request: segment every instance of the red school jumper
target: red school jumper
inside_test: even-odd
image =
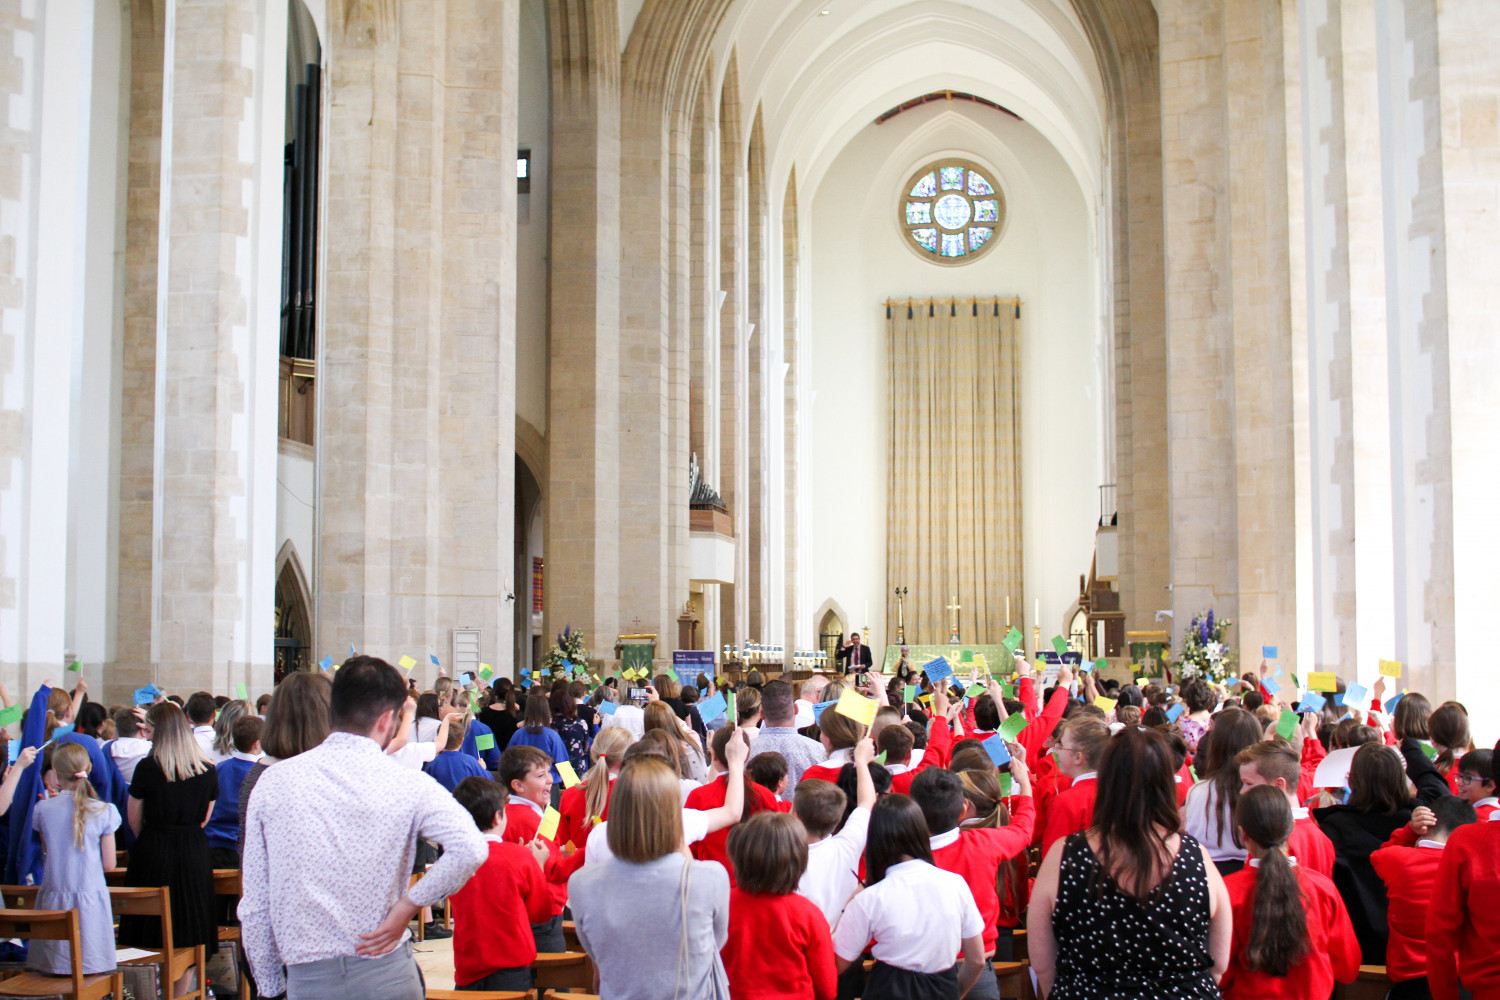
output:
[[[1056,796],[1050,805],[1041,845],[1043,857],[1053,844],[1073,833],[1084,831],[1091,826],[1097,788],[1097,779],[1090,777],[1078,780]]]
[[[1352,982],[1358,977],[1361,955],[1359,945],[1341,897],[1330,879],[1297,865],[1294,869],[1303,892],[1309,948],[1306,957],[1282,978],[1246,969],[1241,962],[1249,941],[1253,915],[1258,868],[1248,866],[1223,880],[1230,897],[1233,916],[1233,932],[1229,965],[1220,983],[1223,1000],[1306,1000],[1331,996],[1335,982]]]
[[[1500,999],[1500,907],[1495,904],[1500,898],[1500,822],[1465,825],[1451,835],[1442,854],[1431,897],[1436,905],[1429,906],[1426,925],[1427,955],[1426,965],[1429,987],[1435,1000],[1458,1000],[1458,980],[1479,1000]]]
[[[582,849],[594,824],[594,818],[587,815],[587,782],[563,790],[559,803],[558,810],[561,816],[556,839],[560,845],[572,842],[577,848]],[[607,794],[604,808],[600,820],[607,820],[609,794]],[[615,776],[611,775],[609,781],[609,793],[612,793]]]
[[[1331,841],[1310,816],[1307,809],[1299,807],[1294,813],[1301,812],[1301,816],[1295,819],[1293,831],[1287,842],[1288,852],[1304,869],[1315,871],[1327,878],[1332,878],[1335,859],[1335,849]]]
[[[983,933],[985,956],[993,955],[997,944],[1001,905],[997,889],[997,877],[1000,866],[1028,849],[1034,822],[1034,806],[1029,795],[1013,798],[1012,820],[1009,826],[951,831],[959,835],[950,842],[933,850],[933,862],[938,868],[960,875],[968,885],[984,922]],[[1008,885],[1012,896],[1021,887]]]
[[[1426,923],[1438,870],[1445,847],[1417,847],[1418,838],[1407,826],[1396,830],[1388,841],[1371,855],[1372,866],[1385,883],[1388,899],[1388,917],[1387,974],[1394,983],[1425,977],[1427,973]]]
[[[547,839],[549,858],[542,870],[553,899],[552,910],[547,919],[563,912],[567,901],[567,880],[576,866],[563,856],[555,842]],[[540,817],[531,806],[511,800],[506,807],[506,827],[502,838],[506,843],[524,845],[537,837],[540,821]]]
[[[837,970],[828,921],[814,903],[795,893],[784,895],[757,895],[735,888],[730,891],[728,939],[721,953],[729,983],[731,1000],[781,1000],[786,997],[801,1000],[834,1000],[837,994]]]
[[[701,861],[715,861],[722,865],[728,874],[731,887],[736,885],[735,873],[727,851],[728,836],[733,827],[729,826],[712,834],[689,846],[694,858]],[[705,811],[722,807],[725,803],[727,792],[727,775],[721,775],[715,779],[693,790],[688,796],[685,803],[686,808]],[[750,812],[776,811],[776,798],[768,789],[754,782],[745,781],[745,794],[754,798]]]
[[[547,922],[553,914],[553,897],[539,867],[528,850],[518,844],[488,841],[488,858],[452,897],[455,983],[462,988],[502,969],[531,966],[537,955],[531,924]]]

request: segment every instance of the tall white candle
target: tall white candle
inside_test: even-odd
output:
[[[1039,599],[1035,599],[1034,612],[1034,626],[1039,627],[1040,622],[1039,621],[1040,617],[1039,610]]]

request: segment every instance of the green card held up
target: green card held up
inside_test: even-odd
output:
[[[887,755],[887,751],[881,751],[874,759],[874,763],[883,765],[886,763]]]
[[[481,733],[476,736],[475,741],[476,749],[481,752],[488,750],[494,749],[496,745],[493,734]]]
[[[999,735],[1007,742],[1014,742],[1020,733],[1027,727],[1028,723],[1023,714],[1017,713],[1007,717],[998,731]]]
[[[987,692],[987,686],[982,683],[974,683],[965,691],[965,696],[969,698],[975,698]]]
[[[1054,649],[1060,657],[1069,651],[1066,640],[1060,635],[1052,637],[1051,643]]]
[[[1003,796],[1008,798],[1011,794],[1012,784],[1012,779],[1010,774],[1006,772],[1000,772],[999,777]]]
[[[974,651],[967,649],[961,651],[960,656],[960,663],[972,663],[974,660]]]
[[[1003,644],[1013,655],[1021,645],[1023,641],[1022,633],[1014,626],[1012,626],[1003,640]]]
[[[1276,727],[1277,732],[1283,739],[1290,740],[1296,731],[1298,724],[1298,716],[1294,711],[1283,709]]]
[[[903,703],[910,704],[916,701],[918,689],[916,685],[908,685],[903,688]]]
[[[73,672],[81,672],[82,664],[82,660],[79,659],[72,662],[67,668],[68,671]]]
[[[242,683],[236,685],[236,692],[238,700],[248,700],[248,695],[246,685]]]
[[[21,721],[23,715],[25,710],[22,705],[13,705],[0,710],[0,726],[4,726]]]

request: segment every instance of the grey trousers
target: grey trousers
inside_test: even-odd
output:
[[[290,966],[287,970],[287,1000],[425,1000],[425,985],[413,955],[411,943],[407,940],[389,954],[373,960],[352,956]]]

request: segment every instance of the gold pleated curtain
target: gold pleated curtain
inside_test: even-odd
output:
[[[890,414],[888,467],[887,634],[895,641],[897,618],[894,588],[905,587],[906,638],[910,645],[948,641],[954,597],[960,607],[961,640],[966,644],[1001,643],[1008,625],[1024,623],[1020,442],[1019,299],[1005,298],[887,302],[888,401]],[[1006,620],[1006,596],[1010,598],[1011,622]]]

